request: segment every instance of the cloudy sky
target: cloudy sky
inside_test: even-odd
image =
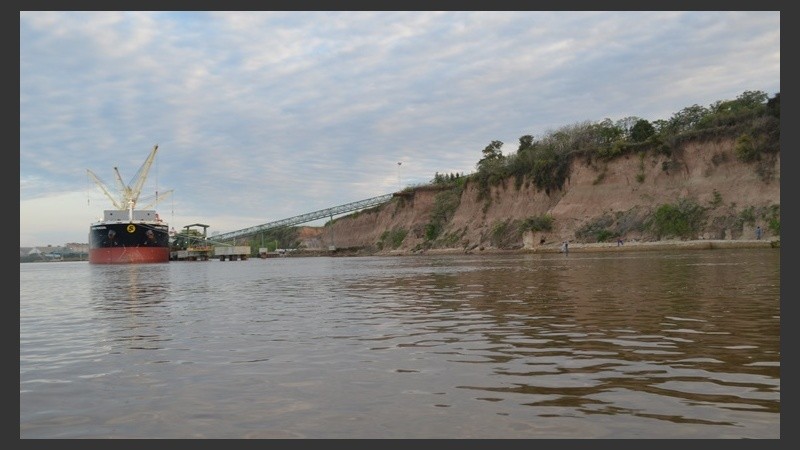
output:
[[[128,184],[156,144],[160,147],[141,197],[174,190],[154,208],[176,229],[198,222],[210,225],[209,233],[233,231],[394,192],[405,186],[428,183],[436,173],[473,173],[485,147],[493,140],[504,141],[503,154],[514,154],[522,135],[540,136],[564,126],[633,116],[652,120],[667,119],[685,107],[734,99],[745,91],[780,92],[780,11],[645,12],[472,12],[24,12],[20,12],[20,247],[87,241],[88,227],[112,204],[86,173],[89,168],[115,193],[115,166]]]

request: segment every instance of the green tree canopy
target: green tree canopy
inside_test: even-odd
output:
[[[494,140],[488,145],[484,148],[482,152],[484,156],[477,164],[479,169],[488,165],[496,161],[499,161],[503,159],[503,155],[501,149],[503,142],[498,140]]]
[[[633,126],[631,129],[631,139],[635,142],[644,142],[656,133],[655,129],[651,123],[645,119],[639,119]]]

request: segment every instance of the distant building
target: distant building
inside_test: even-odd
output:
[[[20,262],[60,261],[80,261],[88,259],[88,243],[69,243],[62,246],[51,246],[53,245],[34,247],[20,247]]]

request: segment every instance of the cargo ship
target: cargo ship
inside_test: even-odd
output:
[[[167,263],[170,259],[170,236],[168,224],[160,218],[155,209],[147,209],[152,207],[173,191],[167,191],[161,194],[156,193],[152,202],[141,208],[137,207],[140,194],[157,152],[158,146],[156,144],[132,181],[125,186],[118,169],[114,167],[117,183],[120,191],[118,196],[114,197],[105,183],[91,171],[87,169],[88,175],[111,201],[114,209],[104,210],[103,219],[90,225],[89,234],[89,263],[98,264]]]

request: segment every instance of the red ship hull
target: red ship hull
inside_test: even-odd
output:
[[[122,264],[145,263],[165,263],[169,262],[170,252],[169,248],[159,247],[109,247],[105,248],[95,248],[89,250],[89,262],[95,264]]]

